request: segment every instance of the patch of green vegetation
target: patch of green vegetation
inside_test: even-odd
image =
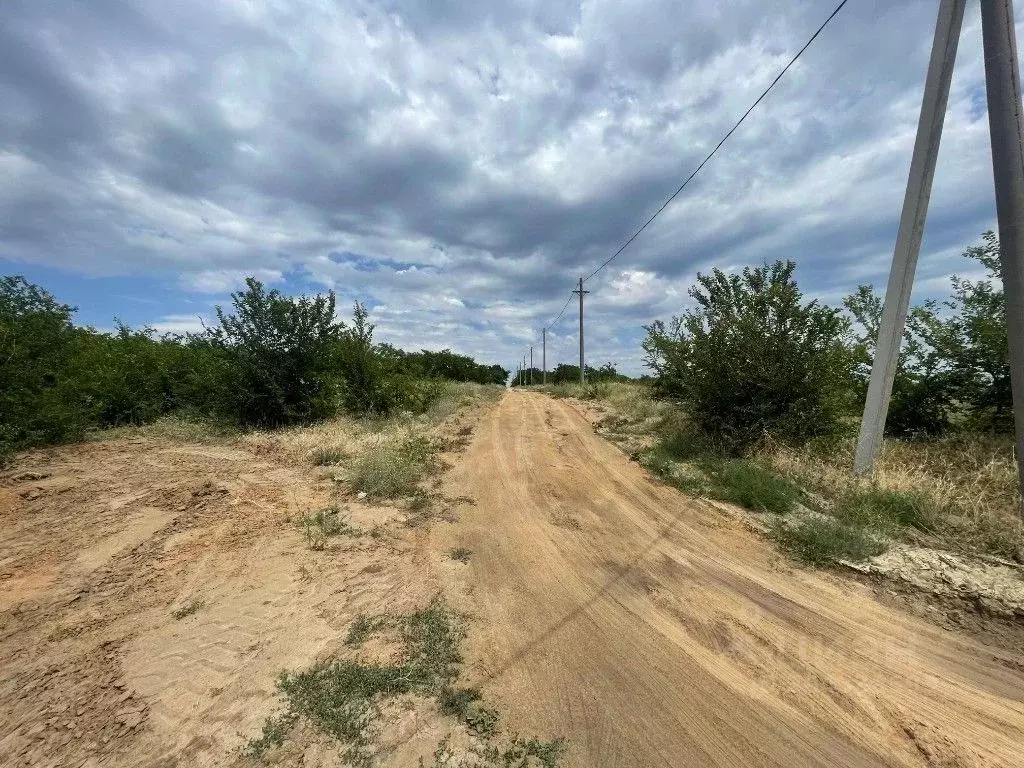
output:
[[[839,519],[853,525],[870,527],[888,531],[894,531],[900,528],[913,528],[925,532],[935,531],[937,524],[937,518],[934,501],[922,492],[888,490],[876,487],[852,490],[838,500],[833,513]]]
[[[347,458],[346,452],[337,448],[321,447],[314,450],[311,456],[312,463],[316,466],[331,466],[339,464]]]
[[[450,736],[446,736],[438,745],[433,754],[433,762],[428,766],[421,757],[419,764],[420,768],[532,768],[537,765],[541,768],[556,768],[567,749],[564,738],[545,741],[534,738],[526,740],[514,734],[505,746],[499,746],[488,740],[484,744],[471,747],[470,752],[473,758],[469,760],[457,758],[451,746]]]
[[[881,554],[887,549],[887,544],[863,528],[847,524],[828,516],[812,516],[789,526],[780,520],[771,528],[771,535],[781,546],[799,560],[812,565],[828,565],[838,560],[859,561]]]
[[[356,646],[360,646],[373,634],[385,628],[388,623],[388,617],[384,616],[368,616],[364,614],[359,614],[350,626],[345,641],[345,645]]]
[[[784,514],[792,510],[803,494],[796,486],[772,472],[746,459],[727,460],[718,471],[713,473],[714,483],[711,489],[712,495],[722,500],[737,504],[756,511],[777,514]]]
[[[357,646],[373,633],[386,628],[396,633],[404,646],[400,663],[386,665],[350,660],[325,660],[300,673],[283,673],[276,684],[284,699],[284,711],[266,721],[260,736],[249,741],[243,752],[253,758],[261,758],[271,749],[283,744],[290,729],[301,720],[343,745],[345,763],[362,767],[373,765],[374,728],[383,700],[409,693],[435,698],[442,713],[457,719],[482,741],[476,752],[488,762],[472,764],[478,767],[555,766],[565,750],[564,740],[544,741],[513,736],[507,744],[499,747],[491,741],[498,735],[498,713],[481,705],[481,692],[474,688],[460,688],[453,685],[463,661],[459,646],[466,633],[462,620],[439,598],[423,609],[404,616],[358,616],[351,626],[345,643]],[[457,765],[445,739],[435,752],[435,765]]]
[[[178,608],[171,611],[171,616],[176,620],[181,620],[197,612],[205,606],[205,601],[198,599],[193,599],[183,604]]]
[[[702,495],[740,505],[756,511],[784,514],[792,510],[803,494],[799,488],[779,475],[747,459],[729,459],[714,450],[714,444],[700,432],[690,429],[671,431],[653,448],[639,455],[640,462],[649,470],[680,490],[691,495]]]
[[[465,547],[458,547],[449,550],[449,555],[451,559],[465,564],[469,562],[472,554],[472,550]]]
[[[401,441],[382,443],[354,460],[351,465],[347,478],[349,484],[354,491],[366,493],[371,500],[397,499],[415,495],[423,478],[441,467],[436,458],[436,446],[429,440],[423,437],[411,437]]]
[[[299,523],[303,528],[310,550],[322,550],[325,546],[328,538],[336,536],[357,536],[361,534],[361,530],[349,522],[346,515],[336,507],[329,507],[309,513],[302,513],[299,518]]]

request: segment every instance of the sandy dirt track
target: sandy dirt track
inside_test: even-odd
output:
[[[475,552],[469,567],[444,574],[453,603],[475,616],[470,633],[470,676],[501,709],[507,725],[523,732],[569,737],[568,766],[1024,766],[1024,655],[981,644],[880,604],[862,584],[793,567],[742,523],[659,484],[593,431],[571,405],[538,394],[512,392],[486,416],[468,453],[450,475],[451,492],[470,494],[478,502],[455,525],[435,528],[434,547],[467,546]]]

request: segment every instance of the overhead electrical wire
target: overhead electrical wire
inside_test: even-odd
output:
[[[820,35],[829,24],[840,12],[849,0],[841,0],[824,21],[771,82],[703,160],[650,217],[609,257],[583,279],[583,283],[590,281],[628,248],[631,243],[662,213],[698,174],[753,111],[773,89],[795,63]],[[574,296],[571,292],[565,303],[555,317],[544,327],[550,330],[563,315]]]
[[[828,16],[804,45],[768,86],[743,114],[722,138],[708,155],[678,187],[669,197],[632,235],[620,248],[603,261],[599,267],[586,276],[582,281],[586,283],[624,251],[638,238],[640,233],[672,203],[700,171],[718,152],[729,138],[771,91],[810,46],[850,0],[843,0]]]

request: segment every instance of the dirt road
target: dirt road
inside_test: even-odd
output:
[[[502,711],[507,725],[523,732],[569,737],[568,765],[590,768],[621,766],[1024,766],[1024,656],[987,646],[879,604],[866,586],[792,567],[740,522],[658,484],[613,446],[601,439],[569,404],[539,395],[513,391],[486,416],[468,453],[449,477],[452,490],[477,499],[456,524],[435,529],[435,547],[464,546],[474,550],[469,568],[444,572],[452,601],[475,616],[470,635],[471,674]]]

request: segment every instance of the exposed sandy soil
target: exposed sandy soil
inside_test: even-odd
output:
[[[569,739],[569,766],[1020,766],[1024,749],[1024,653],[946,630],[873,598],[869,585],[791,567],[737,517],[697,504],[655,481],[592,430],[571,404],[515,391],[485,414],[443,484],[445,494],[476,499],[450,524],[406,528],[399,509],[349,502],[352,523],[382,526],[383,537],[332,538],[326,551],[310,552],[294,516],[338,500],[338,489],[301,453],[319,441],[351,440],[329,430],[212,445],[155,437],[125,437],[25,455],[0,476],[0,766],[215,766],[244,764],[237,751],[277,707],[276,674],[348,652],[342,642],[354,616],[419,608],[440,591],[470,616],[465,684],[479,683],[508,731]],[[383,768],[417,765],[455,725],[420,700],[388,703],[377,762]],[[273,765],[340,766],[338,746],[301,725],[267,760]],[[459,545],[473,550],[468,564],[456,563],[446,553]],[[179,620],[171,613],[195,600],[203,606]],[[479,415],[470,415],[453,434],[464,434]]]
[[[503,712],[507,725],[520,731],[569,738],[568,766],[1018,766],[1024,764],[1024,654],[949,631],[875,600],[868,585],[790,566],[738,518],[695,503],[657,482],[594,432],[572,405],[537,394],[513,392],[485,418],[468,453],[450,475],[450,490],[478,499],[454,525],[434,528],[434,550],[463,545],[474,553],[468,566],[441,574],[453,603],[474,616],[469,639],[470,675]]]
[[[351,522],[366,527],[384,522],[385,537],[334,538],[326,551],[310,551],[294,518],[297,510],[321,508],[331,501],[331,487],[308,462],[282,452],[273,440],[206,445],[149,438],[108,440],[25,455],[0,480],[0,766],[219,766],[238,761],[237,751],[278,705],[273,683],[282,669],[298,669],[337,651],[355,614],[409,610],[422,605],[436,588],[425,577],[423,532],[402,526],[397,510],[351,504]],[[306,764],[339,765],[332,751],[299,734],[298,741],[310,757]],[[428,729],[413,746],[428,755],[439,737]],[[204,603],[198,611],[178,620],[170,613],[196,599]]]

